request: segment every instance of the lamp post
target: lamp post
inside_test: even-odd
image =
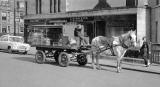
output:
[[[14,35],[16,35],[16,21],[15,20],[16,14],[15,10],[16,12],[15,7],[15,0],[14,1],[14,12],[13,10],[14,14]]]

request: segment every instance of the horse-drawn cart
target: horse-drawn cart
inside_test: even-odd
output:
[[[87,50],[84,48],[88,48],[84,46],[82,46],[77,49],[73,49],[69,47],[65,46],[45,46],[39,45],[41,46],[36,46],[37,51],[35,55],[35,59],[37,63],[41,64],[45,62],[47,58],[50,58],[55,59],[56,62],[61,66],[65,67],[69,65],[70,61],[77,61],[79,65],[86,65],[87,63],[87,54],[81,50]]]

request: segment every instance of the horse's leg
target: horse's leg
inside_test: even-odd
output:
[[[119,73],[121,69],[122,58],[123,58],[126,52],[127,51],[123,48],[119,46],[120,47],[116,47],[117,55],[118,59],[117,57],[117,72]]]
[[[120,70],[120,62],[121,52],[119,46],[118,46],[114,48],[117,56],[117,71],[119,74]]]
[[[110,49],[112,57],[113,56],[115,56],[115,54],[112,46]]]
[[[92,65],[93,69],[97,69],[95,67],[95,61],[94,63],[95,55],[92,51],[91,55],[92,59]]]
[[[119,74],[121,69],[120,66],[120,61],[121,61],[118,55],[117,62],[117,71]]]
[[[120,51],[120,49],[118,53],[117,64],[117,71],[118,73],[122,70],[121,69],[122,60],[126,52],[126,50]]]
[[[96,63],[97,69],[101,70],[101,66],[99,64],[100,55],[101,54],[97,53],[96,58]]]

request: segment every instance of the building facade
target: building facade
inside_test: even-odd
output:
[[[61,33],[62,31],[63,36],[66,36],[73,37],[74,32],[73,32],[75,27],[80,23],[83,27],[83,32],[84,36],[89,40],[89,43],[93,37],[100,35],[107,36],[107,37],[118,36],[130,30],[136,30],[137,34],[137,41],[140,41],[143,37],[147,37],[147,40],[153,42],[159,42],[158,37],[158,24],[159,26],[158,18],[154,18],[159,14],[155,13],[158,11],[159,5],[154,4],[158,2],[158,0],[105,0],[54,0],[26,0],[26,6],[25,27],[24,32],[26,43],[27,41],[31,31],[34,32],[39,32],[43,33],[50,38],[52,38],[55,36],[49,36],[49,32],[54,31],[53,28],[55,26],[62,26]],[[155,29],[157,30],[156,34],[152,33],[156,30]],[[157,29],[154,27],[157,26]]]
[[[0,33],[1,35],[6,34],[14,34],[14,33],[18,35],[23,35],[24,31],[24,20],[23,20],[25,8],[24,10],[24,0],[0,0]]]
[[[151,41],[154,43],[160,43],[160,0],[150,0],[149,3],[150,10],[151,20],[151,25],[150,23],[151,27],[150,26],[151,29],[150,34],[151,32],[150,36],[151,34]]]

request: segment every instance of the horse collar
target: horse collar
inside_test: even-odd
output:
[[[120,44],[123,48],[128,49],[129,47],[125,44],[123,39],[121,35],[119,38]]]

